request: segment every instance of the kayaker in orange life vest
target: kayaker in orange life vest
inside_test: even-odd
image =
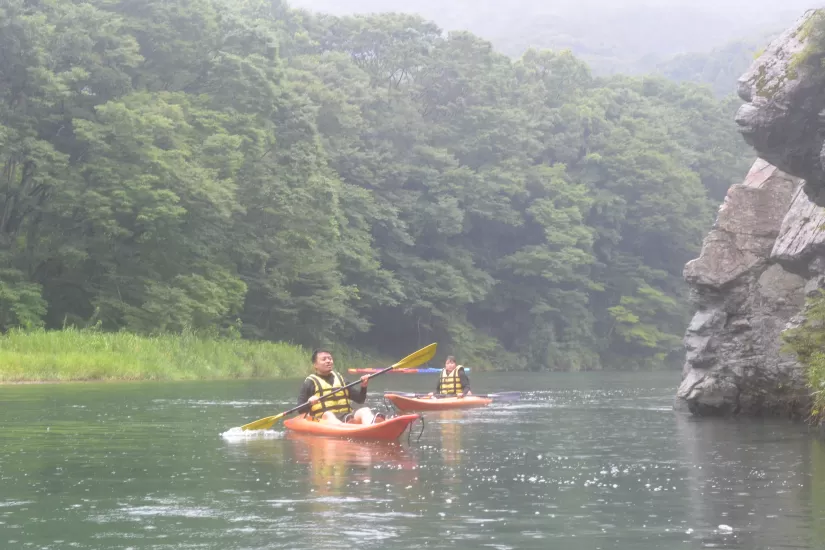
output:
[[[445,395],[455,395],[461,397],[472,394],[468,377],[462,365],[457,365],[456,361],[454,356],[447,356],[445,363],[445,369],[440,373],[436,394]],[[430,392],[429,396],[435,395]]]
[[[363,407],[355,411],[351,408],[350,400],[360,404],[365,402],[366,398],[369,376],[365,375],[361,377],[361,386],[356,390],[347,390],[341,391],[323,401],[319,401],[319,397],[331,393],[333,389],[345,386],[347,383],[339,373],[333,371],[334,361],[330,352],[323,349],[315,349],[311,358],[315,372],[306,378],[301,388],[297,404],[309,403],[300,412],[304,413],[308,412],[314,419],[333,424],[350,423],[370,424],[383,421],[384,414],[375,414],[367,407]]]

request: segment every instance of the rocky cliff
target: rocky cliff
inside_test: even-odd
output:
[[[786,172],[805,180],[804,188],[811,200],[820,205],[825,205],[825,171],[823,164],[825,157],[825,72],[822,62],[825,55],[822,44],[825,25],[825,10],[810,10],[795,25],[774,41],[739,80],[739,95],[745,102],[736,115],[736,121],[745,140],[754,147],[760,157]]]
[[[817,41],[822,36],[816,26],[824,21],[819,11],[810,11],[768,47],[740,80],[739,96],[746,102],[735,117],[744,137],[760,156],[743,182],[730,188],[710,234],[705,238],[700,256],[687,264],[684,271],[697,309],[685,335],[686,359],[675,405],[697,414],[807,414],[809,404],[804,372],[793,356],[781,351],[781,332],[800,323],[806,296],[825,286],[825,214],[821,206],[825,205],[825,71]]]

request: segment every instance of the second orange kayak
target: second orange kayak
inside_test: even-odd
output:
[[[401,436],[410,424],[420,417],[418,414],[407,414],[389,418],[382,422],[370,425],[358,424],[333,424],[311,420],[304,415],[291,418],[283,422],[286,428],[295,432],[321,436],[346,438],[366,440],[385,440],[389,441],[397,439]]]
[[[477,397],[472,395],[461,398],[448,397],[444,398],[435,398],[423,397],[419,398],[387,393],[384,397],[391,401],[395,407],[401,411],[432,411],[483,407],[489,405],[493,400],[489,398]]]

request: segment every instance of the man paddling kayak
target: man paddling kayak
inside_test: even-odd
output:
[[[442,395],[457,395],[462,397],[466,395],[472,395],[468,377],[463,366],[457,364],[454,356],[448,356],[445,362],[445,366],[440,375],[436,393]]]
[[[363,407],[353,412],[350,400],[360,404],[364,403],[366,398],[369,376],[365,375],[361,377],[361,384],[358,391],[345,390],[338,392],[330,398],[319,401],[320,397],[329,394],[335,389],[344,387],[347,383],[339,373],[333,371],[334,361],[330,352],[322,349],[316,349],[312,354],[311,358],[315,372],[306,378],[301,388],[297,404],[309,403],[298,411],[304,413],[308,412],[312,418],[333,424],[350,423],[371,424],[385,420],[383,414],[375,414],[367,407]]]

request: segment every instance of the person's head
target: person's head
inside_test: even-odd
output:
[[[446,359],[445,363],[445,367],[447,371],[447,372],[451,372],[455,369],[457,364],[454,356],[448,356]]]
[[[332,372],[334,365],[332,354],[328,351],[324,349],[315,349],[312,354],[311,358],[314,368],[319,375],[326,375]]]

